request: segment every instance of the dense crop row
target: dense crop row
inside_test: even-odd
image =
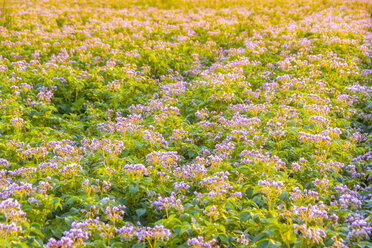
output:
[[[151,1],[159,6],[144,6],[145,2],[128,4],[108,0],[95,2],[42,1],[3,5],[0,25],[0,247],[323,247],[370,247],[372,213],[371,126],[371,73],[370,67],[371,35],[370,5],[357,1],[304,1],[255,3],[246,1],[187,1],[181,2]]]

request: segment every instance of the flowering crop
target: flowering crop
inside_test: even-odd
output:
[[[372,90],[372,42],[371,1],[365,0],[246,0],[106,0],[14,1],[0,0],[0,247],[192,247],[196,248],[209,247],[371,247],[372,227],[372,141],[371,116]]]

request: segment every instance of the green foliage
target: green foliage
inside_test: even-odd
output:
[[[372,217],[370,155],[372,135],[370,108],[372,100],[370,57],[371,46],[370,3],[359,1],[292,1],[192,0],[74,1],[0,1],[0,247],[296,247],[368,247]]]

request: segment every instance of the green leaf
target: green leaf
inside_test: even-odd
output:
[[[53,206],[53,210],[57,210],[59,207],[61,211],[62,209],[61,199],[59,198],[55,198],[52,200]]]
[[[10,247],[10,243],[5,241],[2,241],[0,240],[1,247],[5,247],[3,248],[7,247]]]
[[[283,245],[279,242],[275,242],[274,240],[270,239],[263,239],[256,243],[258,244],[257,247],[260,248],[273,248],[280,247]]]
[[[136,212],[138,217],[140,217],[146,213],[146,209],[137,209]]]
[[[138,190],[139,189],[138,186],[129,185],[129,189],[131,193],[131,194],[135,194]]]
[[[248,219],[251,215],[252,214],[248,211],[243,211],[240,215],[240,219],[241,223],[244,223],[247,219],[248,221]]]

